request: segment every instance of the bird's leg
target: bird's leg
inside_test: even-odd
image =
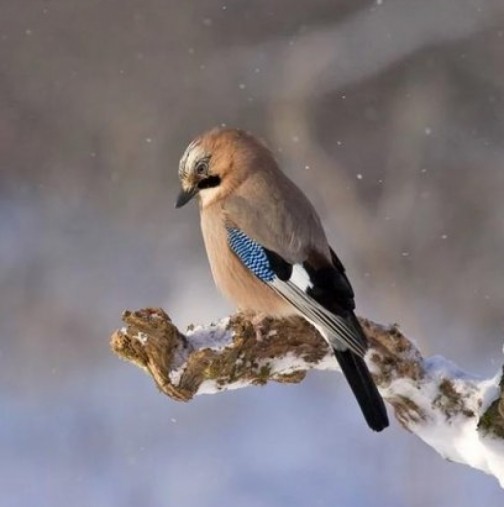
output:
[[[263,322],[266,317],[266,315],[262,313],[243,312],[250,322],[254,328],[256,341],[260,342],[268,336],[264,334],[264,326]]]
[[[263,323],[265,316],[264,314],[259,313],[254,315],[251,321],[252,324],[256,333],[256,341],[260,342],[261,341],[266,337],[263,332],[264,331],[264,327]]]

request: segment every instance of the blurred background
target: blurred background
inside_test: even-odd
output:
[[[444,354],[465,369],[483,376],[494,375],[503,363],[504,153],[504,3],[500,0],[282,0],[177,2],[164,0],[0,0],[0,506],[242,506],[443,506],[502,505],[502,492],[494,478],[444,460],[396,424],[380,436],[369,432],[346,386],[338,374],[312,374],[300,385],[251,388],[178,404],[159,395],[147,375],[112,356],[107,342],[123,310],[162,305],[179,326],[212,321],[233,310],[215,291],[201,241],[196,205],[175,212],[178,161],[188,142],[202,130],[222,124],[250,129],[268,142],[287,174],[305,190],[321,214],[331,242],[343,260],[356,289],[359,313],[384,323],[396,322],[428,354]]]

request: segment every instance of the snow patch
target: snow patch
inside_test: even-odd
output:
[[[205,380],[200,384],[197,395],[204,394],[214,394],[222,391],[223,390],[233,390],[238,389],[249,386],[251,383],[251,381],[239,381],[232,383],[226,383],[225,387],[220,386],[218,382],[214,380]]]
[[[484,434],[477,430],[478,421],[491,402],[498,397],[500,373],[491,379],[480,379],[461,370],[452,362],[440,356],[435,356],[424,360],[425,375],[420,382],[404,378],[394,380],[387,389],[381,389],[382,395],[387,398],[405,397],[416,405],[426,419],[415,420],[414,414],[408,423],[409,429],[445,458],[460,463],[468,465],[495,476],[504,488],[504,444],[492,436]],[[443,392],[442,384],[449,385],[449,393]],[[452,389],[456,399],[451,401],[451,393]],[[456,404],[451,414],[451,403]],[[459,403],[464,405],[460,411]]]
[[[186,335],[192,346],[196,349],[202,349],[207,348],[218,351],[223,349],[231,345],[233,336],[231,331],[228,328],[230,318],[225,318],[208,326],[197,326],[187,331]]]
[[[133,338],[137,340],[143,345],[145,345],[146,344],[148,340],[148,336],[146,333],[139,331],[138,333],[133,336]]]

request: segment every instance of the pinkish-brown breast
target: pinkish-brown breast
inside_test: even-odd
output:
[[[241,310],[250,311],[276,317],[291,315],[296,311],[264,283],[259,280],[245,268],[241,262],[228,246],[226,229],[220,203],[218,202],[201,209],[201,225],[203,237],[214,280],[220,291],[234,304]]]

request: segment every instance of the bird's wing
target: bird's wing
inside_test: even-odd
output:
[[[232,251],[255,276],[268,285],[295,308],[308,320],[319,329],[332,346],[339,350],[350,350],[362,357],[367,349],[367,342],[353,315],[353,292],[344,272],[331,265],[321,269],[316,269],[307,261],[300,263],[290,263],[279,254],[267,248],[233,224],[227,223],[228,243]]]
[[[315,210],[307,198],[295,184],[279,172],[271,174],[264,171],[259,171],[250,175],[245,182],[228,197],[223,205],[223,212],[226,218],[243,232],[266,248],[279,254],[282,258],[291,263],[303,262],[307,258],[309,249],[314,249],[320,252],[329,262],[330,254],[326,237],[319,218]]]

